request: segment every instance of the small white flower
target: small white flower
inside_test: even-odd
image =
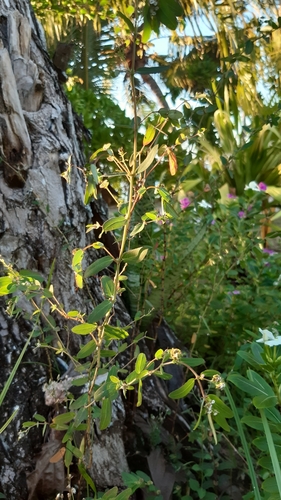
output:
[[[248,185],[245,186],[244,190],[248,190],[250,189],[254,191],[260,191],[260,189],[258,185],[255,181],[251,181]]]
[[[202,201],[198,203],[198,206],[205,208],[212,208],[212,205],[207,202],[204,200],[202,200]]]
[[[260,333],[262,334],[262,338],[257,340],[257,342],[260,342],[265,344],[269,346],[276,346],[281,345],[281,336],[274,337],[273,333],[266,329],[262,330],[263,329],[259,328]]]

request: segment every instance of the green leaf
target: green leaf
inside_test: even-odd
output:
[[[130,234],[130,236],[131,238],[135,236],[135,235],[139,233],[143,230],[145,226],[145,222],[144,221],[141,223],[136,224]]]
[[[210,399],[215,401],[215,402],[212,407],[215,410],[224,418],[231,418],[233,417],[233,413],[231,409],[216,395],[214,394],[208,394],[208,396]]]
[[[170,195],[167,190],[161,187],[157,189],[157,191],[162,199],[167,202],[169,202],[171,198]]]
[[[258,396],[254,397],[253,402],[254,406],[258,409],[261,409],[274,407],[276,406],[278,401],[276,396],[272,396],[260,395],[262,396]]]
[[[172,399],[178,399],[183,398],[188,394],[190,393],[194,386],[195,380],[196,379],[192,378],[188,380],[183,386],[176,390],[171,392],[168,396]]]
[[[90,314],[88,317],[88,321],[91,322],[97,322],[103,318],[112,308],[113,307],[113,303],[110,300],[106,299],[101,303],[95,307],[95,308]]]
[[[114,296],[115,290],[115,286],[113,281],[110,277],[106,276],[103,276],[101,279],[101,283],[104,295],[108,298],[112,298]]]
[[[137,358],[135,366],[135,370],[137,374],[139,374],[143,371],[145,367],[147,362],[146,355],[144,353],[140,353]]]
[[[95,340],[91,340],[91,341],[84,345],[78,352],[76,356],[77,359],[82,359],[87,357],[91,355],[96,349],[97,345]]]
[[[123,216],[117,216],[119,217],[114,217],[107,220],[103,225],[103,232],[106,232],[115,230],[121,228],[126,224],[126,220],[128,220]]]
[[[122,260],[127,263],[135,263],[133,264],[140,263],[146,256],[148,251],[148,247],[138,247],[140,248],[135,248],[131,250],[124,252],[123,257],[122,255]]]
[[[60,414],[53,418],[53,422],[57,425],[65,424],[70,422],[70,421],[74,419],[75,415],[75,412],[68,412],[66,413]]]
[[[142,36],[142,43],[147,43],[150,37],[152,30],[151,24],[147,18],[144,19],[144,24]]]
[[[139,380],[138,387],[138,397],[136,406],[138,407],[141,406],[142,402],[142,380]]]
[[[155,136],[156,130],[154,126],[150,125],[147,128],[145,135],[143,139],[143,146],[145,146],[151,143],[153,140]]]
[[[117,487],[113,487],[113,488],[107,491],[101,498],[101,500],[116,500],[116,496],[118,493],[118,489]]]
[[[238,374],[232,374],[228,376],[228,381],[229,381],[235,385],[241,390],[249,394],[254,397],[255,396],[266,395],[267,397],[268,393],[262,388],[257,386],[257,384]],[[272,389],[270,387],[270,393],[272,393]],[[271,394],[269,395],[275,395],[273,394],[275,393]]]
[[[12,292],[9,291],[10,284],[11,286],[13,284],[13,280],[9,277],[1,277],[0,280],[0,296],[3,296],[8,294]]]
[[[72,262],[72,267],[73,269],[80,265],[84,255],[84,253],[83,249],[77,249],[79,250],[75,250],[73,255]]]
[[[80,378],[74,379],[72,381],[72,386],[77,386],[77,387],[85,385],[88,381],[89,380],[88,377],[85,376]]]
[[[212,417],[215,422],[227,432],[231,431],[230,430],[230,428],[224,416],[219,413],[216,415],[212,414]]]
[[[121,340],[129,336],[128,332],[125,330],[119,327],[114,327],[110,325],[106,325],[104,329],[105,333],[105,338],[108,340]]]
[[[115,500],[129,500],[129,499],[133,492],[131,488],[128,488],[122,492],[117,496]]]
[[[76,410],[87,405],[88,401],[88,394],[86,393],[84,393],[76,399],[77,400],[72,401],[70,406],[71,410]]]
[[[146,159],[141,163],[137,169],[137,172],[135,173],[139,174],[143,172],[149,168],[156,156],[158,151],[158,144],[154,146],[153,146],[147,155]]]
[[[96,330],[97,326],[97,324],[93,323],[84,323],[74,327],[71,329],[73,333],[80,335],[86,335]]]
[[[278,493],[279,491],[277,483],[275,477],[269,477],[271,478],[267,478],[262,484],[262,489],[267,492],[270,493]]]
[[[129,18],[124,15],[121,11],[117,11],[116,15],[124,20],[129,28],[130,32],[133,33],[135,32],[135,28],[133,24]]]
[[[41,283],[43,282],[45,278],[40,274],[39,273],[28,270],[20,270],[19,273],[19,275],[25,278],[31,278],[31,279],[39,281]]]
[[[109,425],[111,421],[112,409],[112,404],[109,398],[105,398],[102,402],[101,414],[100,419],[100,425],[99,423],[100,430],[105,430]]]
[[[37,421],[41,422],[45,422],[46,420],[46,418],[45,417],[41,415],[36,413],[35,415],[34,413],[34,417]]]
[[[96,495],[97,493],[96,487],[92,479],[87,472],[83,463],[81,462],[82,463],[78,463],[78,469],[80,473],[85,480],[87,485],[91,487],[92,490]]]
[[[163,208],[166,214],[170,215],[171,217],[176,219],[178,217],[178,213],[175,210],[172,205],[164,200],[163,203]]]
[[[113,261],[113,260],[110,256],[106,256],[97,260],[85,269],[84,276],[86,278],[93,276],[97,274],[102,270],[108,267]]]
[[[180,358],[180,363],[182,363],[186,365],[191,367],[195,367],[201,365],[205,363],[204,359],[200,358],[187,358],[183,357],[185,358]]]
[[[145,67],[141,67],[136,70],[136,73],[141,74],[153,74],[162,73],[168,70],[169,68],[169,66],[163,66],[151,67],[143,66]]]

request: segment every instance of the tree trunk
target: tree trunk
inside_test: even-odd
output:
[[[3,0],[0,4],[0,129],[1,151],[0,178],[0,251],[3,261],[14,266],[16,270],[27,269],[39,272],[47,282],[53,263],[52,283],[58,302],[62,303],[65,311],[77,310],[87,314],[91,308],[103,300],[99,278],[92,278],[88,291],[76,290],[71,264],[73,250],[93,242],[93,232],[86,234],[85,226],[94,221],[104,222],[106,215],[106,208],[101,200],[94,201],[90,208],[84,206],[84,162],[81,125],[76,118],[60,84],[55,69],[48,56],[43,32],[26,0]],[[16,416],[0,435],[0,490],[8,500],[48,500],[63,492],[67,484],[63,460],[49,461],[61,447],[61,435],[52,431],[43,437],[41,428],[34,428],[18,441],[18,434],[24,422],[33,420],[36,413],[45,416],[49,422],[57,411],[57,404],[46,405],[43,388],[54,374],[53,366],[64,361],[50,349],[36,347],[37,341],[35,337],[30,342],[0,409],[0,429],[16,409]],[[168,432],[174,432],[177,424],[179,439],[184,440],[189,428],[184,419],[177,415],[177,408],[167,400],[165,387],[151,377],[144,386],[143,406],[136,411],[134,396],[125,401],[117,400],[112,425],[94,440],[91,452],[93,462],[88,472],[101,490],[122,485],[121,472],[129,470],[128,459],[133,469],[145,468],[156,477],[161,489],[166,473],[164,456],[158,450],[157,461],[161,470],[155,470],[155,458],[144,446],[141,451],[139,444],[148,442],[151,434],[150,415],[162,414],[162,441],[169,442]],[[0,393],[5,385],[34,325],[33,310],[23,293],[14,306],[14,315],[6,311],[4,299],[0,311]],[[53,347],[59,347],[59,342],[65,343],[72,355],[78,353],[81,336],[72,334],[69,325],[53,314],[56,325]],[[127,325],[130,319],[120,299],[114,309],[120,324]],[[164,324],[162,334],[158,336],[159,348],[161,335],[168,339],[171,348],[172,334]],[[104,254],[93,250],[86,258],[86,265]],[[49,310],[45,308],[43,325],[47,331]],[[78,491],[77,499],[82,498],[79,488],[79,478],[74,485]],[[169,478],[169,493],[175,479],[173,473]],[[180,370],[175,375],[179,384],[183,376]],[[145,436],[138,441],[139,432]],[[162,498],[170,498],[166,491]]]

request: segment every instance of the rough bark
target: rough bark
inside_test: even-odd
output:
[[[94,237],[92,232],[86,237],[85,226],[94,220],[103,221],[106,216],[106,210],[101,201],[92,203],[91,209],[85,207],[83,201],[84,178],[83,174],[84,158],[81,145],[81,125],[76,121],[69,103],[59,83],[57,73],[47,53],[43,33],[26,0],[4,0],[0,5],[0,142],[1,152],[0,175],[0,252],[5,262],[10,263],[18,270],[27,269],[38,271],[47,279],[55,258],[56,263],[52,281],[57,299],[62,303],[66,311],[75,309],[86,313],[91,306],[88,295],[83,291],[77,292],[71,267],[72,250],[86,245]],[[35,349],[36,340],[32,340],[1,407],[0,428],[7,420],[13,411],[18,408],[17,416],[0,436],[0,490],[10,500],[43,500],[54,497],[64,489],[66,482],[63,462],[51,463],[50,459],[60,448],[61,436],[53,432],[43,439],[40,429],[33,430],[18,442],[18,433],[23,422],[32,420],[34,413],[39,413],[51,419],[51,409],[45,404],[43,387],[50,377],[50,357],[44,349]],[[130,446],[132,456],[136,452],[123,437],[124,430],[145,424],[144,415],[148,415],[148,409],[166,412],[166,404],[158,392],[155,382],[151,380],[146,385],[144,396],[144,411],[134,412],[129,401],[124,405],[121,399],[116,402],[112,426],[94,441],[92,452],[94,459],[90,473],[100,489],[121,485],[121,472],[128,470],[125,447]],[[0,313],[0,388],[2,389],[10,374],[32,328],[32,309],[23,295],[16,306],[26,312],[15,319],[7,314],[3,299]],[[70,334],[70,328],[56,318],[60,336],[73,354],[79,349],[79,337]],[[103,300],[98,279],[92,278],[91,294],[97,304]],[[122,324],[128,324],[130,319],[120,300],[116,307],[117,317]],[[70,167],[68,182],[60,175]],[[97,251],[88,257],[94,259],[100,256]]]

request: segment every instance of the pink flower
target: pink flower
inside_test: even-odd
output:
[[[211,222],[211,225],[213,225],[217,222],[216,221],[214,218]]]
[[[180,201],[180,205],[182,210],[186,209],[191,203],[190,199],[186,197],[182,198]]]
[[[231,199],[236,199],[237,197],[237,196],[231,193],[228,193],[227,197]]]
[[[240,218],[244,218],[245,216],[245,212],[243,211],[239,211],[238,214],[239,219]]]
[[[267,248],[263,248],[263,253],[265,253],[269,255],[274,255],[276,252],[274,250]]]
[[[258,185],[258,186],[261,191],[265,191],[267,190],[267,186],[264,182],[260,182]]]

